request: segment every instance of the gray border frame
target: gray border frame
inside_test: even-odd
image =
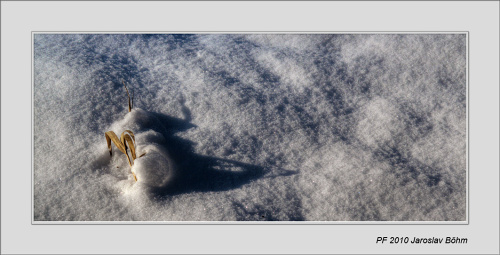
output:
[[[469,201],[470,197],[469,187],[470,179],[469,173],[470,157],[469,153],[470,149],[469,144],[470,120],[469,116],[470,110],[469,80],[470,64],[470,31],[31,31],[31,128],[31,192],[31,225],[470,225],[470,205]],[[148,34],[150,33],[159,34],[465,34],[466,36],[466,205],[466,221],[261,221],[152,221],[34,221],[34,174],[35,170],[34,161],[34,110],[33,106],[34,98],[34,34]],[[55,2],[64,0],[51,0]],[[461,0],[459,1],[471,2],[467,0]],[[218,0],[224,2],[230,0]],[[189,1],[198,1],[196,0],[186,0]],[[398,0],[389,0],[389,2]],[[31,1],[29,0],[20,0],[23,1]],[[356,1],[364,1],[362,0],[353,0]],[[126,0],[133,2],[134,0]]]

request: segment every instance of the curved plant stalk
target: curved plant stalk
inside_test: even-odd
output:
[[[113,142],[118,149],[123,153],[125,154],[128,160],[130,167],[134,166],[133,165],[133,162],[136,158],[136,152],[135,148],[136,146],[135,141],[135,137],[132,131],[130,130],[125,130],[121,135],[121,139],[118,138],[116,134],[112,131],[109,131],[105,132],[105,136],[107,141],[108,151],[109,149],[110,156],[112,156],[112,149],[111,142]],[[132,157],[132,161],[130,158],[127,152],[129,147],[131,152]],[[134,177],[135,181],[137,181],[137,178],[133,172],[132,173]],[[145,154],[141,155],[142,156]]]
[[[131,130],[125,130],[121,135],[120,140],[117,135],[112,131],[105,132],[105,135],[110,156],[112,156],[112,148],[111,143],[112,141],[120,151],[126,155],[129,164],[132,169],[134,160],[136,159],[136,149],[135,136]],[[123,79],[122,78],[122,82],[126,90],[128,98],[128,110],[130,113],[133,106],[133,97],[131,97]],[[129,147],[130,148],[132,159],[131,159],[127,152]],[[137,177],[133,171],[131,171],[134,177],[135,181],[137,181]],[[144,156],[145,154],[144,152],[140,157]]]
[[[130,148],[131,154],[134,161],[136,159],[135,144],[135,138],[133,132],[129,130],[125,130],[121,135],[121,143],[125,146],[125,150],[128,150],[126,149]],[[127,145],[128,143],[128,147]]]

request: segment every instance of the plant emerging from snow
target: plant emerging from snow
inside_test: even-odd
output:
[[[105,135],[110,156],[112,156],[112,151],[111,140],[119,150],[126,155],[129,164],[131,169],[136,158],[136,146],[134,133],[130,130],[125,130],[121,135],[120,140],[117,136],[113,131],[109,131],[105,132]],[[132,101],[128,90],[124,82],[123,83],[126,90],[128,98],[128,109],[131,113],[132,105]],[[131,155],[132,157],[132,161],[128,153],[128,148],[130,148]],[[137,181],[137,178],[134,172],[132,171],[135,181]],[[141,158],[144,154],[140,156]]]
[[[133,133],[131,130],[127,130],[123,132],[122,131],[121,137],[119,140],[117,136],[113,131],[109,131],[105,132],[105,136],[107,141],[108,151],[109,149],[110,156],[112,156],[112,151],[111,140],[119,150],[126,155],[127,159],[131,168],[133,166],[133,162],[136,158],[135,147],[136,147],[135,142],[135,138]],[[131,152],[132,157],[132,161],[130,158],[127,151],[129,147]],[[137,182],[137,178],[133,172],[132,173],[134,176],[134,178]]]

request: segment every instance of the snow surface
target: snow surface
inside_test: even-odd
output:
[[[84,34],[34,34],[34,221],[410,221],[465,221],[466,215],[466,34],[374,34],[204,34],[196,35]],[[139,179],[135,182],[126,158],[113,144],[113,157],[108,154],[104,132],[113,130],[118,136],[128,128],[136,134],[138,155],[146,154],[135,161],[133,168]],[[134,96],[134,109],[129,114],[123,78]]]

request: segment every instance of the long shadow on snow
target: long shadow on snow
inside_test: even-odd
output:
[[[162,197],[169,195],[197,192],[224,191],[238,188],[259,178],[271,178],[279,176],[286,176],[299,173],[295,171],[280,169],[278,174],[273,176],[265,175],[271,171],[267,168],[262,166],[254,165],[242,162],[215,157],[196,154],[193,148],[194,142],[173,135],[177,132],[186,130],[196,126],[183,119],[175,118],[159,113],[152,113],[164,127],[156,127],[156,131],[161,132],[165,138],[165,143],[161,144],[167,149],[176,166],[176,170],[173,177],[165,188],[158,188],[151,191]]]

